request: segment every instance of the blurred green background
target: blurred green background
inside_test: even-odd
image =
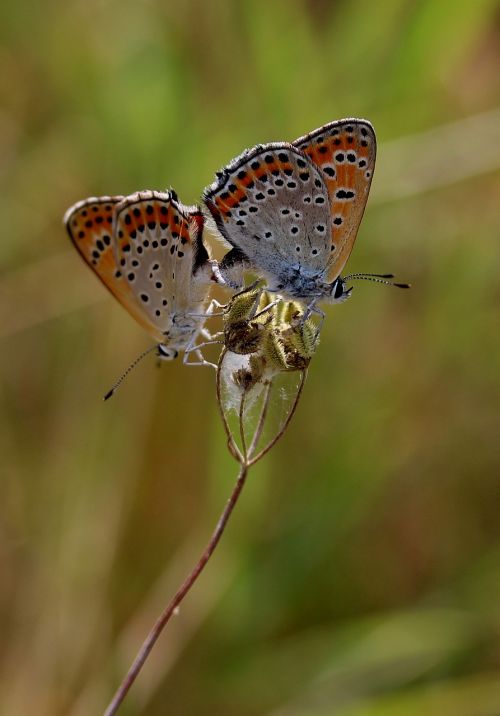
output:
[[[109,404],[100,398],[134,357],[149,344],[148,339],[84,266],[66,237],[60,220],[67,206],[87,196],[174,186],[185,203],[195,202],[218,168],[253,143],[292,139],[338,117],[359,116],[372,120],[379,139],[378,163],[367,211],[348,270],[392,272],[414,284],[410,293],[359,283],[350,302],[330,309],[297,415],[286,437],[255,470],[215,558],[157,647],[123,709],[123,714],[250,716],[498,716],[500,709],[500,337],[499,325],[500,5],[494,0],[359,0],[289,0],[241,2],[92,0],[31,2],[19,0],[0,9],[1,303],[2,371],[0,542],[0,713],[12,716],[84,716],[101,713],[153,621],[203,547],[230,490],[238,466],[227,455],[215,401],[213,371],[144,361]]]

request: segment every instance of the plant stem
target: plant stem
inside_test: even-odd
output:
[[[227,439],[227,446],[230,453],[240,465],[245,462],[244,457],[233,439],[231,430],[227,420],[223,404],[220,379],[221,373],[221,367],[226,354],[228,352],[226,347],[224,347],[219,357],[218,365],[218,369],[216,373],[216,388],[217,402]]]
[[[293,403],[283,424],[279,429],[277,433],[265,447],[261,449],[259,453],[248,460],[248,467],[252,466],[268,453],[285,433],[295,413],[305,382],[307,375],[307,369],[301,370],[301,376],[299,385],[297,389]],[[267,402],[265,407],[267,411]],[[269,399],[269,393],[267,397]]]
[[[263,401],[262,409],[255,430],[249,450],[248,454],[250,458],[250,462],[252,465],[252,457],[261,437],[267,415],[271,393],[272,386],[272,382],[270,382],[266,387],[266,392]]]
[[[124,679],[104,713],[104,716],[114,716],[140,672],[148,656],[161,633],[176,609],[188,593],[205,567],[221,538],[246,481],[248,470],[248,464],[241,464],[239,473],[232,492],[204,551],[193,569],[165,608],[149,633]]]

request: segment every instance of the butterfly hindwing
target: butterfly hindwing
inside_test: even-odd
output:
[[[181,205],[172,192],[143,191],[125,198],[116,208],[114,225],[116,261],[143,311],[156,330],[160,340],[185,332],[187,336],[196,323],[187,314],[202,310],[207,298],[208,286],[195,277],[197,267],[204,264],[209,257],[201,240],[202,218],[198,209]]]
[[[365,208],[374,170],[376,155],[376,137],[372,126],[367,120],[357,119],[345,119],[332,122],[296,140],[293,145],[302,151],[321,171],[330,196],[332,243],[333,249],[329,258],[327,279],[331,282],[341,273],[350,255]]]
[[[120,196],[110,197],[106,196],[101,198],[94,197],[79,202],[72,206],[66,213],[64,219],[65,226],[72,241],[78,251],[93,270],[112,292],[116,277],[116,265],[114,259],[112,247],[112,231],[113,213],[115,206],[124,198]]]
[[[114,249],[113,220],[115,209],[124,198],[123,196],[105,196],[89,198],[79,202],[70,208],[65,214],[64,222],[69,235],[74,245],[85,261],[109,290],[135,319],[151,334],[156,337],[155,327],[151,323],[138,302],[134,292],[129,285],[116,261]]]

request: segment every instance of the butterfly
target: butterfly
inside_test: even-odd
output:
[[[213,263],[202,240],[204,217],[198,207],[186,207],[179,202],[175,192],[142,191],[128,196],[91,198],[78,202],[65,213],[64,222],[72,242],[85,261],[114,296],[157,343],[157,354],[162,359],[171,360],[184,350],[184,362],[188,363],[188,357],[193,350],[196,354],[199,362],[190,364],[207,364],[194,345],[199,334],[210,337],[203,327],[205,309],[213,268]]]
[[[269,290],[309,304],[314,311],[317,301],[341,302],[351,295],[345,281],[350,278],[367,278],[385,283],[393,275],[357,274],[342,278],[341,274],[350,255],[366,205],[375,165],[376,141],[374,129],[368,121],[360,119],[344,119],[332,122],[290,143],[282,142],[259,145],[244,152],[216,175],[216,181],[204,190],[203,197],[207,216],[218,232],[232,247],[219,266],[219,279],[235,288],[241,286],[241,276],[244,269],[250,269],[267,279]]]

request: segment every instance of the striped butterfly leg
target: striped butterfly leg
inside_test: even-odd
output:
[[[189,345],[185,348],[183,361],[185,365],[208,365],[217,368],[216,364],[211,363],[204,358],[201,349],[208,346],[219,345],[224,345],[223,335],[224,336],[223,330],[213,334],[205,327],[202,327],[200,331],[193,337]],[[216,299],[211,299],[206,311],[203,313],[190,313],[189,316],[196,318],[210,318],[222,316],[228,304],[222,304]],[[200,343],[195,342],[200,335],[205,340]],[[190,358],[194,354],[198,361],[191,361]]]
[[[203,355],[201,348],[212,345],[223,344],[223,341],[217,340],[208,333],[203,328],[200,332],[201,335],[207,336],[210,339],[199,344],[196,344],[196,340],[199,334],[194,336],[184,350],[183,360],[183,364],[187,366],[209,366],[217,370],[217,364],[207,361]],[[197,360],[191,360],[193,355]]]

